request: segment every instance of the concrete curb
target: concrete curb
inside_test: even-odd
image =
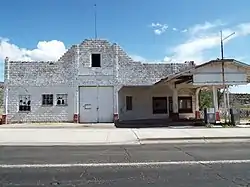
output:
[[[137,141],[129,141],[127,142],[109,142],[111,143],[106,142],[100,143],[102,142],[85,143],[87,142],[0,142],[0,146],[32,146],[30,147],[39,146],[43,146],[47,147],[52,146],[114,146],[119,145],[117,146],[124,145],[137,145],[141,144]]]
[[[13,126],[9,125],[11,126],[3,125],[5,126],[1,125],[3,126],[0,125],[0,130],[3,129],[115,129],[116,127],[111,125],[109,126],[104,126],[88,125],[75,125],[69,126],[57,125],[59,126],[55,125],[48,125],[44,126],[46,125],[29,126],[20,126],[22,125],[18,126],[19,125],[15,126]]]
[[[140,141],[166,141],[170,140],[168,141],[175,140],[225,140],[236,139],[240,140],[240,139],[245,140],[247,140],[245,139],[250,140],[250,136],[235,136],[233,137],[182,137],[166,138],[148,138],[140,139]]]

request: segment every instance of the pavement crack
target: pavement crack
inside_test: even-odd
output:
[[[248,182],[240,178],[236,178],[232,180],[229,179],[225,177],[218,173],[215,174],[219,177],[219,178],[233,183],[234,184],[238,186],[247,187],[249,186],[249,183],[247,183]],[[238,179],[239,179],[244,182],[246,183],[248,184],[241,184],[235,180]]]
[[[108,142],[110,141],[108,141],[110,136],[110,132],[108,132],[106,138],[106,140],[104,141]]]
[[[126,158],[128,158],[128,161],[131,162],[131,156],[128,150],[124,147],[123,148],[126,154]]]
[[[215,170],[212,166],[213,165],[207,164],[205,164],[200,162],[199,161],[198,157],[195,156],[191,154],[176,146],[174,146],[174,148],[193,158],[196,161],[198,161],[200,165],[201,165],[208,168],[213,171],[215,175],[221,179],[231,182],[236,185],[238,186],[247,187],[250,185],[248,182],[243,179],[239,178],[239,177],[235,179],[239,179],[244,182],[247,183],[246,185],[238,183],[237,181],[231,179],[231,180],[223,176],[223,175],[216,171]],[[199,159],[202,160],[202,159],[203,158]]]
[[[178,150],[191,157],[196,161],[199,159],[195,156],[191,154],[176,146],[173,147]]]
[[[136,133],[132,128],[131,130],[132,132],[135,136],[139,144],[142,145],[141,141],[140,140],[140,139]]]

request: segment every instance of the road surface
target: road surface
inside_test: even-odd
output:
[[[23,187],[46,186],[99,186],[103,187],[110,186],[118,186],[122,187],[133,186],[154,186],[158,187],[162,186],[189,187],[200,186],[204,187],[209,186],[213,187],[216,186],[224,187],[235,186],[250,186],[250,145],[247,143],[219,143],[213,144],[170,144],[148,145],[120,146],[66,146],[38,147],[4,146],[0,147],[0,186],[6,187],[13,186]]]

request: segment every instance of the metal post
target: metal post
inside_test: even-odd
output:
[[[80,98],[79,100],[79,90],[78,81],[76,77],[75,79],[75,83],[74,87],[76,87],[76,102],[75,100],[76,104],[76,109],[77,119],[77,123],[79,123],[79,114],[80,116],[79,111],[80,104],[79,102]],[[79,47],[81,46],[77,45],[77,76],[78,78],[78,73],[80,58],[80,51]]]
[[[8,122],[8,100],[9,92],[8,94],[9,88],[9,59],[7,56],[5,59],[5,65],[6,69],[5,73],[6,71],[5,84],[5,113],[6,117],[5,120],[5,124],[9,123]]]
[[[221,44],[220,42],[221,46],[221,58],[223,61],[224,57],[224,53],[223,44],[223,40],[222,36],[223,38],[222,31],[220,31],[221,36],[220,34],[221,38],[221,42],[220,40]]]
[[[116,96],[116,112],[118,116],[119,114],[119,91],[117,82],[119,77],[119,48],[117,43],[115,46],[115,56],[116,72],[116,83],[117,91],[115,88],[116,94],[115,92]]]
[[[222,68],[222,74],[223,90],[223,98],[225,114],[225,122],[227,122],[227,110],[226,106],[227,102],[226,100],[225,85],[225,75],[224,60],[224,53],[223,44],[222,31],[220,32],[221,34],[221,43],[220,41],[221,47],[221,52]]]
[[[222,30],[220,33],[220,38],[221,52],[222,68],[222,73],[223,89],[223,94],[224,102],[225,118],[225,122],[227,122],[228,113],[227,108],[227,99],[226,94],[225,79],[225,75],[224,60],[224,50],[223,41],[227,39],[233,35],[235,34],[235,32],[231,33],[231,34],[224,38],[223,37]]]
[[[230,118],[230,103],[229,90],[229,86],[227,86],[227,105],[228,113],[228,117],[229,123],[231,121]]]
[[[94,20],[95,34],[95,39],[97,39],[97,15],[96,4],[94,4]]]

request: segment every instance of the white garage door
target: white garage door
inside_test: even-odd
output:
[[[94,122],[92,123],[99,122],[113,122],[113,87],[80,87],[80,122]]]

